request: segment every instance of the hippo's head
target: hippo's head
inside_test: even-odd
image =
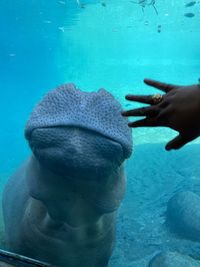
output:
[[[25,135],[36,158],[41,162],[51,168],[59,172],[64,173],[68,172],[68,174],[78,172],[82,174],[87,171],[100,170],[102,174],[116,166],[120,166],[124,160],[131,155],[132,147],[132,141],[131,132],[127,125],[127,120],[121,116],[121,105],[116,101],[112,95],[103,89],[101,89],[97,92],[90,93],[81,91],[72,84],[66,84],[54,90],[50,91],[36,107],[32,113],[25,129]]]
[[[112,95],[103,89],[101,89],[97,92],[83,92],[78,89],[72,84],[67,84],[49,92],[33,111],[26,126],[25,135],[35,156],[41,164],[53,172],[70,179],[86,181],[96,180],[100,183],[113,173],[118,172],[126,158],[130,157],[132,150],[132,140],[131,131],[127,124],[127,120],[121,116],[121,105],[116,101]]]

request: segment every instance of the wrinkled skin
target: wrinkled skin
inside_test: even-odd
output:
[[[7,246],[11,251],[62,267],[106,267],[112,253],[115,237],[116,215],[125,190],[124,160],[130,156],[132,147],[131,133],[126,121],[121,116],[121,107],[113,97],[105,91],[100,90],[96,93],[85,93],[78,90],[72,85],[66,85],[49,93],[32,113],[25,130],[25,134],[33,153],[29,158],[10,179],[4,191],[3,202],[3,208]],[[113,108],[115,112],[114,116],[118,124],[117,128],[109,121],[109,116],[105,116],[105,112],[112,115]],[[119,131],[117,129],[121,123]],[[109,129],[106,125],[110,125]]]
[[[143,81],[148,85],[152,86],[164,92],[162,101],[156,105],[154,102],[151,95],[146,96],[144,95],[127,95],[126,98],[128,100],[149,104],[151,106],[144,107],[122,112],[122,116],[141,116],[147,118],[129,123],[129,127],[156,127],[160,126],[169,127],[179,132],[179,135],[177,136],[166,145],[166,150],[178,149],[196,138],[200,135],[200,125],[199,121],[200,113],[200,86],[199,84],[187,86],[183,86],[168,84],[152,80],[146,79]]]

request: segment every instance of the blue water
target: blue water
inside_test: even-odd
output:
[[[127,93],[141,93],[148,94],[156,91],[143,85],[143,78],[148,77],[176,84],[188,84],[197,83],[200,73],[200,3],[187,9],[184,4],[188,1],[168,0],[156,1],[158,16],[152,6],[147,6],[143,12],[140,6],[124,0],[120,1],[106,0],[104,6],[101,1],[90,0],[83,2],[84,8],[80,7],[75,0],[53,1],[36,0],[26,1],[20,0],[16,2],[8,0],[1,0],[0,7],[0,84],[1,92],[0,119],[1,123],[0,134],[0,181],[2,190],[6,180],[19,164],[30,153],[23,134],[24,126],[29,115],[34,106],[48,90],[66,82],[73,82],[84,91],[93,91],[103,87],[109,91],[120,101],[124,108],[130,108],[124,98]],[[196,140],[181,151],[169,153],[164,151],[164,144],[176,134],[168,129],[156,128],[158,129],[138,129],[133,131],[134,145],[134,152],[127,165],[127,193],[120,212],[118,227],[118,240],[115,252],[111,261],[111,266],[146,266],[149,257],[164,248],[175,249],[187,254],[196,253],[196,244],[188,241],[180,241],[168,235],[162,226],[164,221],[163,216],[168,199],[176,192],[187,188],[199,193],[200,176],[199,163],[199,139]],[[196,14],[192,18],[183,16],[187,11]],[[157,32],[160,24],[161,32]]]

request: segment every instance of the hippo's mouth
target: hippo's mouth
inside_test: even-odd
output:
[[[114,140],[96,132],[87,129],[74,127],[45,127],[43,128],[39,128],[32,131],[31,138],[29,142],[32,150],[37,159],[48,167],[63,174],[69,173],[68,174],[74,177],[86,176],[91,178],[99,175],[107,177],[109,172],[121,165],[124,159],[124,154],[122,146]]]
[[[35,131],[40,132],[47,130],[49,133],[52,131],[52,134],[54,130],[58,132],[63,129],[65,131],[71,131],[72,129],[72,136],[75,137],[75,135],[77,139],[81,136],[83,132],[87,132],[88,133],[92,136],[96,136],[101,137],[104,139],[106,139],[111,142],[119,143],[123,149],[122,145],[113,137],[105,134],[103,130],[101,131],[96,131],[98,130],[91,128],[93,127],[85,127],[74,124],[70,124],[72,125],[59,125],[51,126],[39,127],[32,130],[29,134],[29,141],[31,146],[31,140],[33,136]],[[64,133],[63,136],[63,140],[66,138]]]

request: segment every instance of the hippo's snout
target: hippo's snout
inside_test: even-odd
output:
[[[81,91],[72,84],[67,84],[54,90],[50,91],[36,107],[33,111],[26,126],[25,133],[26,138],[32,147],[40,147],[49,151],[55,149],[51,151],[57,155],[59,154],[75,152],[85,153],[86,158],[94,149],[90,149],[88,144],[92,144],[100,150],[107,150],[106,154],[112,154],[113,150],[109,144],[113,142],[119,144],[123,152],[123,159],[130,157],[132,150],[132,140],[131,131],[127,124],[127,119],[121,116],[121,111],[122,109],[120,103],[116,101],[112,95],[103,89],[101,89],[97,92],[92,92],[90,93]],[[109,153],[107,148],[103,148],[106,143],[111,150]],[[97,139],[101,143],[98,145]],[[63,143],[65,148],[63,148]]]

